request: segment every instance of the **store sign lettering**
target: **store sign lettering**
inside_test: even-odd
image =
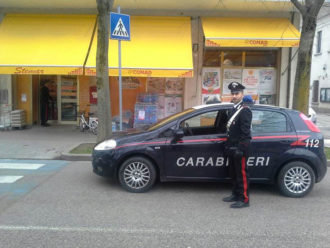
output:
[[[68,73],[68,75],[81,75],[83,71],[82,68],[78,68]]]
[[[85,71],[86,73],[84,74],[91,76],[96,76],[96,71],[92,70],[93,69],[86,68]]]
[[[266,40],[246,40],[246,43],[254,46],[257,45],[266,46],[268,45],[268,41]]]
[[[192,71],[188,71],[182,74],[178,76],[180,77],[193,77],[193,72]]]
[[[152,71],[150,70],[132,70],[131,74],[138,75],[142,75],[140,74],[145,75],[152,75]]]
[[[210,47],[220,47],[220,44],[217,43],[210,40],[206,40],[206,45]]]
[[[16,67],[14,74],[44,74],[44,70],[38,69],[32,70],[34,69],[29,69],[22,67]]]

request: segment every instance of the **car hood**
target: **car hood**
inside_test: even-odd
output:
[[[117,144],[118,145],[122,145],[122,144],[138,142],[142,141],[146,139],[152,134],[144,129],[128,129],[128,130],[116,132],[114,132],[110,139],[112,139],[116,140]]]

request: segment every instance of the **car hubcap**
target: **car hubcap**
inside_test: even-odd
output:
[[[284,180],[285,185],[287,189],[291,192],[296,194],[305,192],[310,186],[311,184],[311,176],[309,172],[309,171],[302,167],[294,167],[289,170],[285,173]]]
[[[126,167],[124,171],[124,179],[126,184],[130,187],[136,189],[140,189],[146,186],[150,180],[150,171],[147,165],[143,163],[139,162],[134,162],[126,166]]]

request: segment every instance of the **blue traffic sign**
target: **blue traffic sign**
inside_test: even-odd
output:
[[[111,39],[124,40],[130,40],[130,16],[128,15],[120,14],[111,12],[110,15],[110,37]]]

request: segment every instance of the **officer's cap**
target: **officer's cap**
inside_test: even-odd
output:
[[[228,89],[231,90],[232,95],[234,93],[242,92],[245,89],[245,85],[244,87],[241,83],[236,82],[232,82],[228,85]]]

